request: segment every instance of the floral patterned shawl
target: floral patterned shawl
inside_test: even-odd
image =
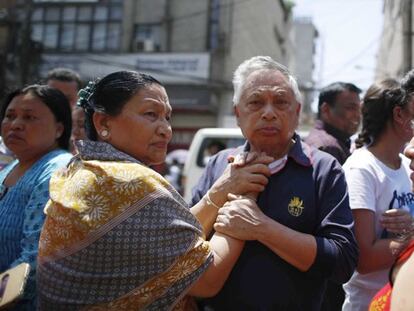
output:
[[[54,175],[50,183],[50,199],[45,209],[47,217],[40,239],[38,265],[39,309],[44,310],[183,310],[189,306],[185,293],[208,266],[213,258],[208,243],[202,239],[202,231],[199,223],[191,213],[181,197],[162,176],[106,143],[81,141],[78,145],[79,155],[72,160],[67,169]]]

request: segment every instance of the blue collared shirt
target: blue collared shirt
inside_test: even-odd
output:
[[[265,189],[258,197],[258,205],[265,214],[276,221],[297,231],[313,235],[317,244],[317,254],[314,262],[307,272],[301,272],[258,241],[247,241],[244,249],[223,288],[217,296],[205,302],[216,310],[319,310],[327,279],[330,278],[340,283],[346,282],[351,276],[356,266],[358,254],[358,249],[353,230],[353,219],[350,207],[344,174],[338,161],[328,154],[308,146],[296,135],[294,144],[288,154],[288,160],[283,170],[269,177],[269,182]],[[198,184],[193,190],[192,206],[198,202],[225,170],[228,156],[249,149],[248,142],[245,145],[235,149],[224,150],[212,158]]]

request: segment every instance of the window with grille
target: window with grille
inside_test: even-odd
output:
[[[66,52],[115,52],[120,50],[122,30],[123,1],[115,0],[87,1],[75,1],[34,1],[31,17],[31,40],[41,43],[44,51],[53,52],[53,51]]]

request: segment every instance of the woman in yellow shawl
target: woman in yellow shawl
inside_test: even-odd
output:
[[[76,142],[79,152],[65,170],[52,177],[50,185],[50,199],[45,209],[47,217],[40,239],[38,263],[39,310],[189,310],[192,306],[189,296],[211,296],[218,292],[229,274],[243,247],[243,242],[223,235],[215,234],[208,243],[203,238],[203,228],[190,211],[181,197],[165,179],[148,166],[164,162],[168,144],[172,135],[170,121],[171,109],[165,89],[159,82],[150,76],[129,71],[121,71],[109,75],[80,92],[80,103],[86,114],[86,130],[90,140]],[[215,205],[207,197],[202,204],[211,208]],[[204,232],[211,229],[211,220],[208,228],[204,227]]]

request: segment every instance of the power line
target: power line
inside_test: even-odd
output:
[[[338,74],[340,72],[353,63],[363,55],[369,51],[373,44],[377,43],[379,41],[384,37],[387,32],[393,31],[394,32],[399,30],[397,29],[396,31],[396,24],[391,22],[389,27],[384,27],[382,33],[378,36],[374,38],[365,45],[358,53],[343,64],[340,68],[335,70],[334,72],[328,73],[324,76],[324,80]]]

